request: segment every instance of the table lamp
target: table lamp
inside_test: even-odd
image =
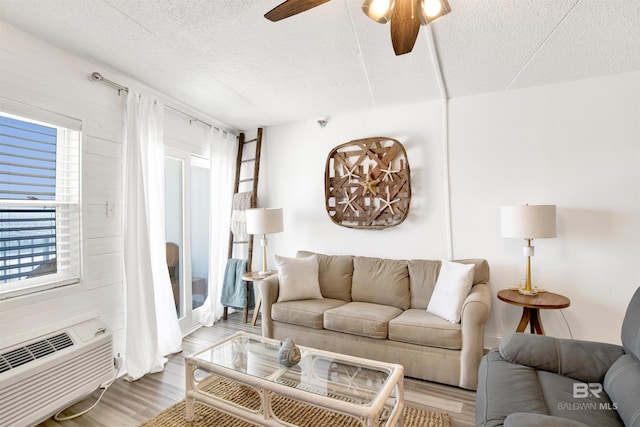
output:
[[[267,260],[266,253],[267,239],[266,235],[283,231],[283,217],[281,208],[255,208],[245,210],[245,217],[247,234],[262,234],[261,244],[263,252],[263,264],[262,271],[259,272],[260,275],[267,275],[271,273],[267,270]]]
[[[525,288],[520,288],[519,293],[526,295],[537,295],[538,289],[532,288],[531,281],[531,264],[530,259],[534,254],[534,248],[531,244],[531,240],[535,238],[549,238],[556,237],[556,205],[525,205],[523,206],[505,206],[501,208],[501,233],[502,237],[513,238],[524,238],[528,244],[523,248],[523,255],[527,257],[526,277]]]

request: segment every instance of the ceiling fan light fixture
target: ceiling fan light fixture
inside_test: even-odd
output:
[[[396,0],[365,0],[362,5],[362,9],[365,14],[370,18],[376,22],[384,24],[390,21],[392,15],[395,7]]]
[[[426,25],[443,16],[452,11],[449,5],[447,0],[419,0],[419,7],[420,21],[421,25]]]

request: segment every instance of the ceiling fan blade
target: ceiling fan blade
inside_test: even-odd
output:
[[[275,22],[303,12],[330,1],[331,0],[287,0],[266,13],[264,16],[271,21]]]
[[[420,21],[418,7],[418,1],[414,0],[396,0],[395,10],[391,18],[391,35],[393,47],[396,55],[400,55],[408,53],[412,50],[418,35],[420,27]]]

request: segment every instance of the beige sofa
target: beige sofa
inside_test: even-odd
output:
[[[335,256],[315,254],[318,260],[319,284],[323,299],[307,299],[278,302],[279,288],[278,275],[258,283],[263,299],[262,318],[262,335],[281,340],[291,338],[298,344],[363,357],[403,364],[407,376],[461,387],[473,390],[477,387],[478,367],[483,354],[483,330],[490,311],[489,267],[487,261],[479,259],[461,260],[455,262],[474,265],[472,287],[461,306],[460,323],[453,323],[426,311],[441,268],[441,260],[394,260],[353,256]],[[300,251],[297,257],[308,257],[313,253]]]

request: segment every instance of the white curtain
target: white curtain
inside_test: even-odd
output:
[[[231,215],[235,170],[235,162],[237,154],[238,144],[235,135],[216,129],[212,127],[210,139],[211,152],[210,157],[210,223],[209,227],[210,231],[209,278],[209,294],[202,308],[200,322],[206,326],[212,326],[214,322],[220,319],[223,313],[223,307],[220,301],[222,292],[222,282],[225,268],[228,257],[228,248],[231,223]]]
[[[124,265],[126,309],[125,339],[126,343],[125,358],[127,379],[134,380],[148,373],[162,371],[167,360],[164,356],[180,350],[182,337],[177,318],[166,261],[164,186],[163,104],[131,90],[128,95],[125,113],[124,140]]]

